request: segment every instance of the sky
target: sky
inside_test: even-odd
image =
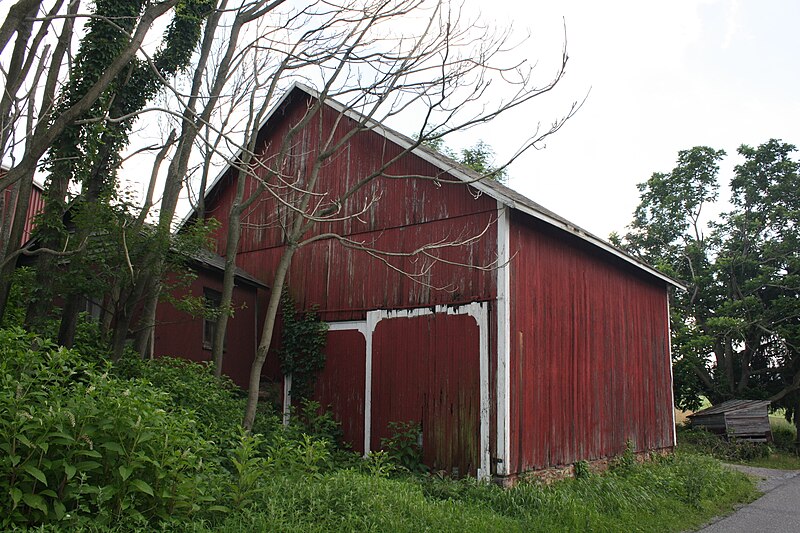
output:
[[[735,164],[740,161],[735,150],[742,144],[755,146],[773,138],[800,145],[800,3],[796,0],[755,0],[593,1],[589,0],[543,1],[492,0],[490,11],[482,1],[481,18],[501,24],[513,24],[517,31],[531,31],[531,39],[521,49],[531,61],[539,60],[544,67],[560,53],[566,27],[568,62],[566,76],[555,90],[530,107],[526,123],[498,121],[490,127],[469,132],[455,142],[469,145],[477,135],[492,146],[499,161],[511,155],[511,150],[539,120],[544,126],[567,111],[570,103],[588,96],[579,112],[539,150],[528,152],[509,167],[509,186],[603,239],[612,231],[623,232],[638,202],[637,184],[645,181],[655,172],[668,172],[674,167],[678,151],[702,144],[728,152],[720,173],[721,182],[728,183]]]
[[[623,233],[639,200],[636,184],[646,181],[653,172],[669,172],[674,166],[678,151],[702,144],[727,151],[720,178],[726,184],[738,159],[735,151],[742,143],[754,146],[773,138],[800,145],[800,0],[563,0],[556,2],[548,0],[463,0],[466,12],[481,23],[512,26],[517,35],[531,35],[515,52],[534,64],[543,81],[550,78],[565,40],[569,59],[565,76],[552,92],[535,99],[532,105],[483,127],[446,138],[447,145],[457,150],[483,139],[497,152],[497,162],[507,160],[540,122],[544,128],[567,112],[572,102],[586,100],[576,115],[539,150],[529,151],[509,166],[509,186],[603,239],[613,231]],[[1,0],[0,13],[4,16],[6,1]]]

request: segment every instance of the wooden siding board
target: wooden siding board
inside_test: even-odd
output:
[[[524,216],[516,214],[512,219],[511,238],[512,254],[517,254],[512,262],[512,336],[519,340],[513,345],[512,357],[515,374],[512,395],[512,471],[522,471],[572,463],[577,460],[599,458],[622,453],[629,438],[639,450],[670,447],[672,443],[671,403],[666,306],[663,283],[649,281],[633,274],[613,260],[605,260],[590,252],[579,242],[556,233]]]
[[[374,335],[372,400],[371,449],[379,449],[383,438],[391,437],[388,423],[413,421],[421,424],[424,462],[434,470],[445,470],[452,473],[455,467],[461,475],[467,474],[476,475],[480,462],[480,387],[479,364],[479,328],[474,318],[466,315],[448,315],[439,313],[410,318],[389,318],[379,322]]]

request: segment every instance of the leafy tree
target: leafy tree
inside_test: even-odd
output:
[[[204,18],[213,11],[213,0],[178,0],[173,18],[164,35],[163,43],[150,60],[133,57],[80,120],[68,126],[50,147],[47,163],[49,173],[45,196],[47,204],[36,229],[45,246],[52,249],[69,249],[63,244],[69,242],[64,222],[68,199],[74,236],[71,241],[80,247],[93,239],[93,235],[119,233],[117,229],[130,227],[126,240],[136,241],[142,229],[131,209],[120,209],[116,173],[122,161],[122,150],[126,148],[135,117],[163,87],[162,80],[187,67],[200,37]],[[87,23],[87,34],[82,40],[67,84],[61,93],[57,106],[66,110],[82,98],[90,86],[106,71],[128,44],[128,36],[147,6],[145,0],[97,0],[94,4],[94,15]],[[126,244],[122,254],[75,253],[70,262],[67,289],[59,295],[65,300],[59,342],[68,346],[72,343],[78,314],[85,294],[92,284],[98,263],[120,271],[130,259]],[[51,298],[45,289],[53,286],[46,282],[55,267],[55,257],[41,256],[37,286],[42,294],[32,300],[28,315],[28,323],[41,321],[51,305]],[[127,334],[127,316],[135,303],[116,307],[123,312],[115,321],[125,329],[115,333],[118,338]],[[70,199],[69,186],[78,183],[81,192]],[[129,223],[120,220],[120,210],[122,218],[131,218]],[[110,218],[117,223],[105,224]]]
[[[641,200],[627,234],[617,242],[631,252],[687,284],[687,290],[673,293],[671,311],[676,404],[685,408],[698,408],[701,393],[715,403],[733,398],[765,398],[787,406],[795,414],[800,384],[800,190],[798,186],[800,163],[792,157],[795,146],[773,139],[755,148],[743,145],[737,150],[744,162],[736,166],[731,181],[732,209],[709,223],[709,236],[704,235],[702,210],[718,199],[718,162],[725,152],[702,146],[680,152],[676,167],[669,173],[656,173],[640,186]]]
[[[457,161],[461,164],[491,179],[503,182],[508,178],[507,172],[507,168],[504,166],[499,167],[495,165],[495,153],[491,146],[482,140],[477,141],[473,146],[462,149],[459,154],[446,145],[441,137],[434,137],[423,142],[424,145],[448,157]]]

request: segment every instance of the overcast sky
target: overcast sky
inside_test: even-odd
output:
[[[502,23],[512,22],[518,30],[530,29],[533,37],[525,49],[529,58],[546,60],[558,54],[565,21],[569,59],[566,78],[553,94],[543,98],[530,117],[531,123],[540,120],[546,124],[566,110],[570,102],[590,94],[580,112],[547,143],[546,149],[529,153],[510,167],[510,186],[604,239],[612,231],[624,231],[638,202],[637,183],[644,181],[655,171],[671,171],[679,150],[703,144],[729,152],[720,176],[726,182],[737,159],[736,150],[740,144],[757,145],[772,138],[800,144],[800,2],[794,0],[593,1],[589,0],[545,1],[494,0],[481,3],[484,17]],[[502,122],[478,134],[502,156],[515,139],[524,137],[524,132],[509,131]]]
[[[636,184],[644,181],[654,172],[672,170],[678,151],[702,144],[729,152],[720,175],[726,182],[737,159],[736,148],[741,144],[757,145],[773,137],[800,145],[800,0],[563,0],[558,2],[541,0],[464,0],[467,9],[481,10],[479,20],[514,26],[516,32],[532,34],[519,52],[538,64],[544,80],[559,57],[566,25],[568,63],[566,76],[554,92],[536,100],[523,119],[516,115],[446,141],[456,150],[481,138],[495,149],[499,160],[510,156],[539,120],[545,126],[568,111],[570,103],[588,96],[582,108],[541,150],[527,153],[510,167],[510,186],[604,239],[612,231],[623,232],[639,200]],[[8,2],[0,0],[2,16]]]

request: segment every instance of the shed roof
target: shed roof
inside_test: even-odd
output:
[[[225,269],[225,258],[209,251],[201,249],[190,255],[188,259],[202,267],[223,272]],[[240,268],[236,267],[234,273],[236,279],[252,286],[265,289],[269,287],[264,283]]]
[[[733,399],[710,407],[689,415],[689,418],[700,416],[713,415],[747,410],[755,408],[765,407],[769,406],[771,402],[768,400],[743,400]]]
[[[651,266],[576,225],[514,190],[492,179],[488,179],[484,176],[448,157],[423,145],[418,145],[409,151],[415,155],[425,160],[464,183],[504,205],[540,220],[622,260],[640,270],[674,287],[685,289],[685,285],[666,275]],[[325,102],[328,106],[356,121],[365,123],[365,128],[385,137],[405,149],[411,148],[416,141],[377,121],[367,118],[357,111],[331,98],[327,98]],[[295,82],[283,95],[266,116],[259,127],[259,131],[264,129],[278,110],[298,94],[304,94],[313,98],[321,97],[319,92],[299,82]],[[212,194],[230,168],[229,163],[209,185],[206,191],[206,197]],[[181,221],[181,227],[194,215],[194,209]]]

